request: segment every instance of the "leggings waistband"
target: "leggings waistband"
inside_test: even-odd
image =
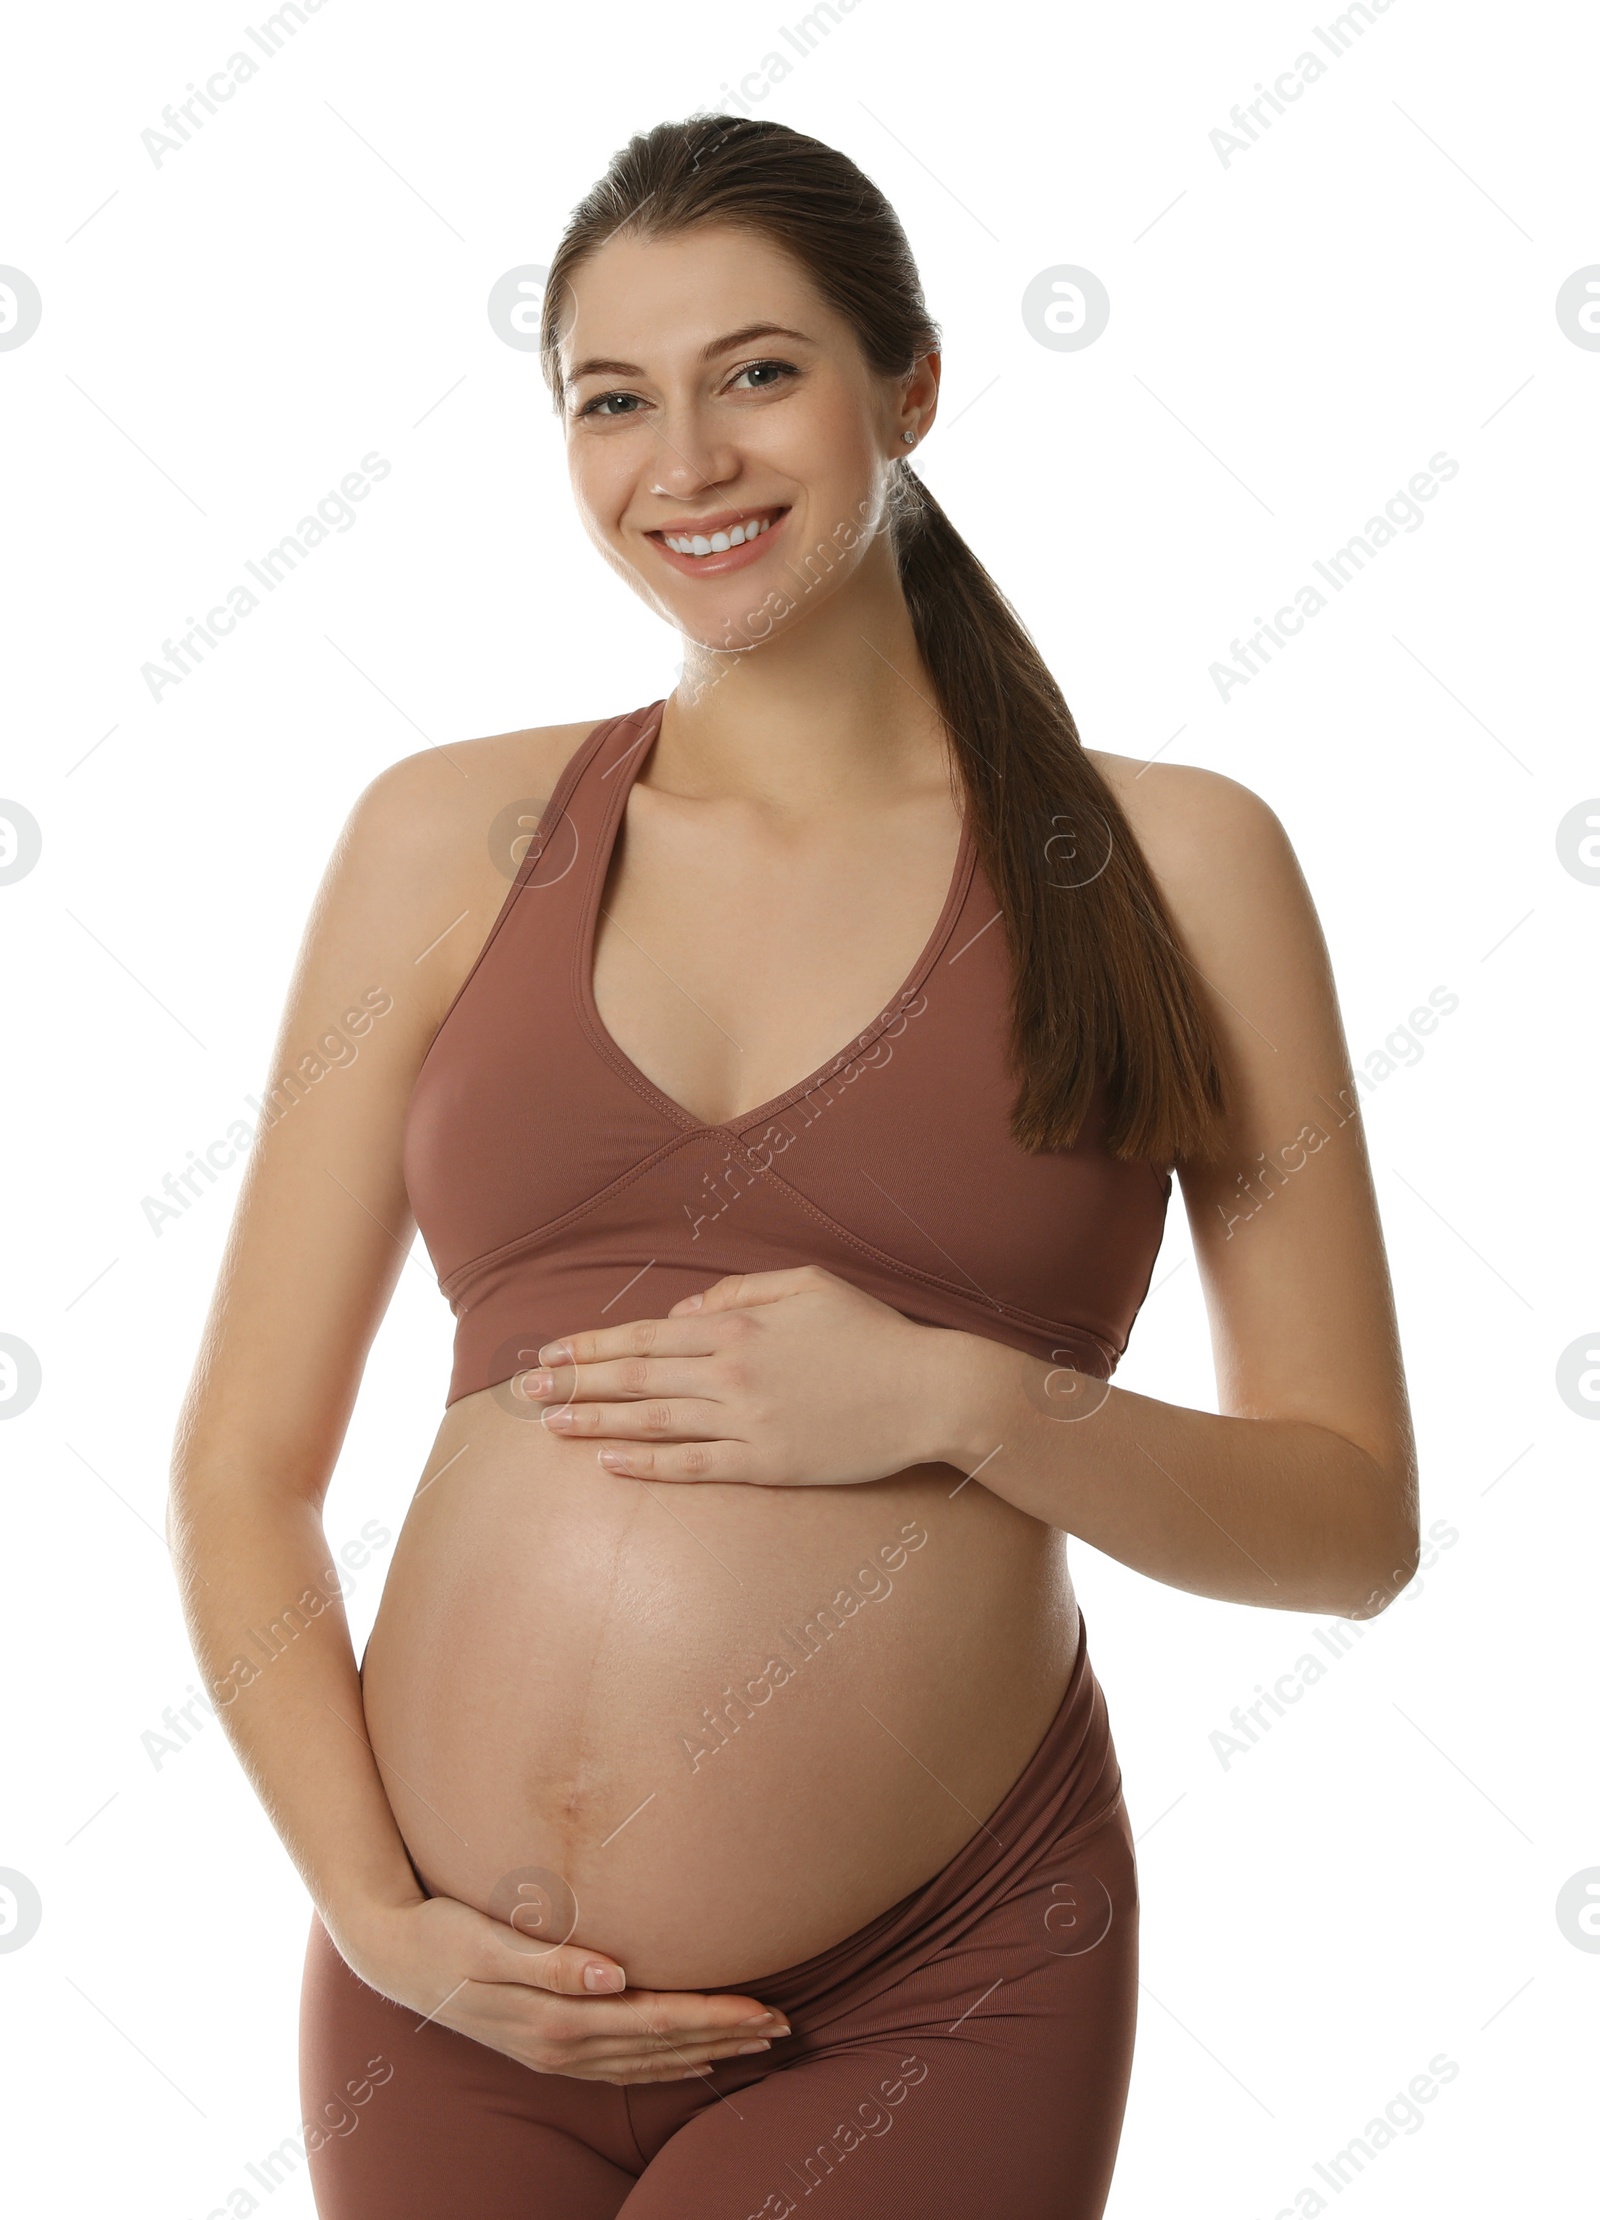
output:
[[[948,1864],[921,1886],[841,1942],[788,1969],[718,1984],[729,1992],[749,1991],[785,2013],[804,2009],[811,2023],[828,2016],[829,2002],[857,2004],[867,1995],[892,1984],[906,1967],[954,1941],[1044,1855],[1070,1847],[1096,1830],[1121,1801],[1122,1784],[1103,1693],[1089,1659],[1087,1633],[1080,1609],[1079,1645],[1066,1689],[1050,1727],[1000,1804]]]

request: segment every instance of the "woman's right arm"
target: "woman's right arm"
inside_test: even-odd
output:
[[[175,1445],[168,1532],[191,1638],[219,1719],[342,1956],[370,1986],[540,2070],[614,2081],[673,2078],[752,2039],[757,1999],[623,1991],[624,1970],[593,1948],[532,1948],[509,1926],[418,1885],[367,1739],[358,1672],[321,1513],[371,1345],[415,1233],[400,1166],[405,1113],[418,1067],[507,890],[488,852],[488,827],[507,798],[547,791],[583,727],[467,745],[407,759],[379,777],[357,801],[326,872],[302,944],[274,1053],[261,1128],[252,1149]]]

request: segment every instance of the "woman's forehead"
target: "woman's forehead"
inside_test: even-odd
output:
[[[827,311],[805,273],[783,249],[748,231],[708,225],[664,236],[617,235],[584,261],[566,284],[559,308],[559,344],[568,363],[598,351],[612,359],[620,351],[637,364],[639,347],[709,348],[722,336],[764,323],[803,339],[818,334]]]

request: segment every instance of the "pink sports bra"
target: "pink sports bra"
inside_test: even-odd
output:
[[[407,1112],[402,1165],[412,1207],[457,1322],[449,1403],[513,1377],[557,1334],[664,1315],[674,1302],[725,1275],[818,1263],[921,1323],[970,1331],[1104,1380],[1123,1354],[1161,1243],[1172,1175],[1148,1161],[1120,1162],[1103,1146],[1104,1084],[1080,1139],[1066,1151],[1029,1154],[1011,1138],[1007,945],[967,819],[942,913],[899,994],[825,1066],[729,1124],[703,1124],[651,1083],[607,1033],[591,992],[595,922],[628,793],[660,729],[662,701],[597,726],[565,765],[490,934],[423,1059]]]

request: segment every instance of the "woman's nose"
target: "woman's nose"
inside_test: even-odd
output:
[[[728,483],[739,474],[737,450],[724,438],[715,437],[710,428],[690,417],[679,416],[656,425],[656,450],[649,479],[653,489],[680,498],[690,498],[707,488]]]

